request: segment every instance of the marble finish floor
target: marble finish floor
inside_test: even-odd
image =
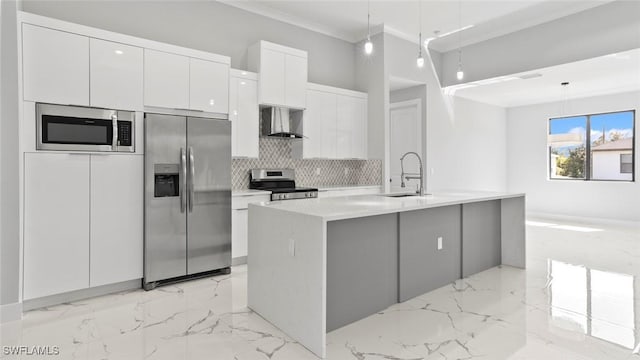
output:
[[[593,225],[535,219],[528,221],[527,270],[504,267],[494,268],[400,304],[328,334],[327,358],[333,360],[466,359],[640,359],[640,228],[620,225]],[[317,359],[314,355],[246,307],[246,266],[239,266],[229,275],[198,280],[145,292],[141,290],[110,295],[27,312],[22,320],[1,326],[2,359],[182,359],[247,360],[251,359],[294,360]],[[59,346],[60,355],[6,355],[6,346]]]

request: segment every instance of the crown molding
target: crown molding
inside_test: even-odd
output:
[[[306,29],[318,33],[352,43],[358,42],[362,37],[345,32],[335,30],[330,27],[313,22],[305,20],[301,18],[272,8],[261,4],[259,1],[218,0],[218,2],[249,12],[275,20]]]

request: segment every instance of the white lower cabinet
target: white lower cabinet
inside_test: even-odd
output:
[[[239,258],[247,256],[248,244],[248,208],[242,209],[236,209],[232,210],[232,258]]]
[[[248,204],[262,202],[270,200],[270,195],[266,194],[262,194],[258,195],[236,196],[232,198],[232,259],[242,258],[248,256]]]
[[[110,155],[27,153],[24,160],[24,299],[26,300],[135,279],[142,278],[143,247],[143,155]]]
[[[90,283],[91,287],[142,278],[143,271],[143,156],[91,155],[91,189],[90,222],[91,226],[90,237]]]
[[[89,205],[90,201],[89,180],[90,155],[50,154],[35,154],[27,153],[24,160],[25,187],[24,210],[24,299],[32,299],[81,289],[89,287]]]

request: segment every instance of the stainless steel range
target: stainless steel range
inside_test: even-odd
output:
[[[271,191],[271,201],[282,200],[286,200],[312,198],[318,198],[318,188],[296,187],[295,182],[295,173],[293,169],[252,169],[250,172],[250,183],[249,188],[254,189]]]

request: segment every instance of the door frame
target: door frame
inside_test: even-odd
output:
[[[422,117],[422,100],[419,98],[409,100],[389,103],[389,113],[387,119],[387,127],[388,131],[386,136],[389,145],[387,147],[385,156],[388,161],[388,172],[386,177],[384,180],[384,191],[389,193],[391,188],[389,180],[391,176],[391,150],[392,142],[391,135],[392,137],[391,126],[391,112],[398,109],[410,107],[415,107],[418,121],[421,147],[418,152],[421,156],[423,169],[426,169],[426,160],[425,145],[426,138],[425,133],[426,123]],[[426,170],[423,172],[425,187],[426,185]]]

